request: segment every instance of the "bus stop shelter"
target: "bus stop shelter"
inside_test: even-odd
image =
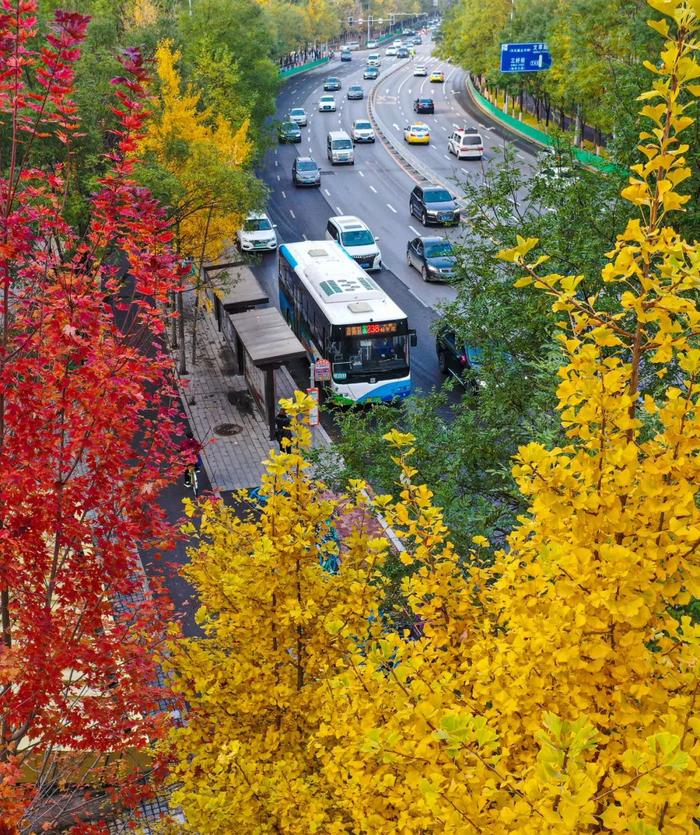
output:
[[[243,373],[249,388],[266,418],[269,426],[270,440],[274,439],[277,402],[274,371],[289,361],[307,356],[307,352],[276,308],[269,307],[249,310],[227,316],[236,341],[236,353],[240,369]]]
[[[269,303],[269,297],[258,282],[249,266],[236,262],[228,262],[209,265],[204,268],[207,275],[207,282],[208,294],[213,301],[218,326],[220,331],[224,326],[225,314],[235,314]],[[219,288],[215,293],[212,288]]]

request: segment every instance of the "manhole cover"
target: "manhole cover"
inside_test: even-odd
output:
[[[221,424],[214,427],[214,434],[221,436],[233,436],[238,434],[243,431],[243,427],[237,424],[229,423]]]

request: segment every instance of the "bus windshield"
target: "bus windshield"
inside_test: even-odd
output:
[[[347,375],[363,374],[402,370],[408,373],[407,335],[382,335],[371,337],[366,336],[344,337],[330,343],[329,357],[333,364],[333,375],[335,379],[345,379]]]

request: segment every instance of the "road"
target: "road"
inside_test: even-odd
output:
[[[302,144],[279,145],[268,152],[258,172],[271,191],[267,209],[282,241],[323,238],[329,215],[355,214],[367,223],[379,241],[386,268],[373,276],[407,314],[410,326],[418,331],[418,347],[412,351],[412,372],[415,392],[427,392],[442,383],[430,328],[439,313],[441,303],[454,300],[457,290],[450,285],[426,283],[406,262],[406,242],[420,234],[446,234],[457,241],[470,232],[466,224],[455,230],[428,230],[408,212],[409,193],[421,178],[380,142],[355,146],[355,166],[331,166],[326,154],[327,131],[341,128],[349,132],[355,118],[367,118],[370,92],[376,87],[375,114],[383,129],[396,139],[401,154],[427,178],[444,184],[459,194],[459,181],[465,177],[481,179],[484,171],[479,161],[458,160],[447,152],[447,134],[454,124],[481,126],[486,148],[483,166],[495,159],[497,147],[507,141],[514,144],[519,164],[529,168],[535,160],[527,143],[513,140],[481,115],[469,114],[470,103],[464,91],[465,71],[432,57],[429,37],[411,60],[384,57],[377,81],[362,80],[368,51],[354,52],[352,62],[336,61],[287,81],[278,98],[277,119],[283,119],[291,107],[305,107],[309,126],[302,128]],[[434,98],[436,115],[415,117],[431,125],[431,143],[426,146],[402,146],[403,127],[414,119],[412,101],[422,94]],[[298,189],[291,182],[292,161],[296,155],[311,155],[322,168],[321,189]],[[317,112],[324,79],[330,75],[340,77],[344,87],[335,94],[338,110],[334,113]],[[254,270],[273,300],[277,301],[276,256],[268,254]],[[429,71],[439,67],[445,71],[445,84],[436,84],[412,74],[416,64],[425,64]],[[364,86],[364,100],[347,100],[347,87],[355,82]]]

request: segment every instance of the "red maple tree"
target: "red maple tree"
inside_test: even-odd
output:
[[[132,155],[146,114],[146,73],[138,52],[123,55],[124,76],[114,80],[116,131],[106,139],[105,172],[92,199],[86,229],[73,228],[63,212],[71,183],[69,155],[81,123],[72,96],[75,66],[89,20],[81,14],[57,11],[48,35],[37,34],[36,0],[0,0],[0,819],[4,831],[30,832],[56,821],[94,817],[105,788],[131,798],[142,774],[129,765],[131,755],[160,733],[154,649],[161,638],[165,612],[159,597],[135,603],[140,587],[136,549],[162,543],[172,534],[155,499],[179,470],[175,452],[179,406],[161,341],[167,322],[167,295],[180,287],[182,273],[172,254],[166,218],[154,198],[132,179]],[[34,164],[39,149],[51,166]]]

